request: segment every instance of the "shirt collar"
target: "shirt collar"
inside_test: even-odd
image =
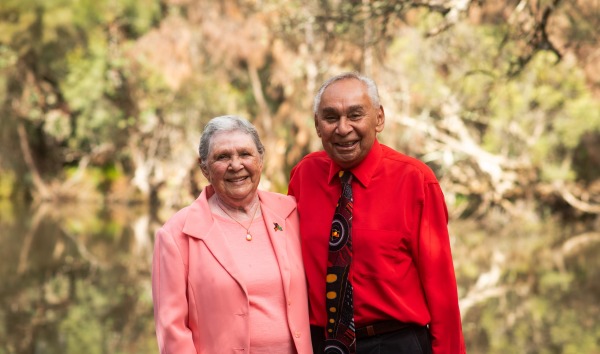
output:
[[[361,162],[349,171],[354,175],[354,179],[359,181],[364,187],[368,187],[369,184],[381,159],[382,155],[381,146],[376,138],[369,152],[362,162]],[[341,167],[331,160],[328,177],[329,184],[332,184],[337,177]]]

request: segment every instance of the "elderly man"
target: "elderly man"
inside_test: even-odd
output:
[[[324,150],[307,155],[292,170],[288,193],[296,197],[299,211],[303,258],[308,282],[310,319],[314,353],[436,353],[465,353],[458,302],[457,290],[447,227],[447,211],[442,191],[434,174],[425,164],[379,143],[376,135],[384,129],[385,116],[375,83],[371,79],[355,73],[346,73],[327,80],[321,87],[314,101],[314,118],[317,135],[321,138]]]

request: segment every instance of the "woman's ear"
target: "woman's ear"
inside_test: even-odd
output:
[[[199,156],[198,160],[197,160],[202,173],[205,177],[206,178],[210,181],[209,174],[208,170],[205,164],[202,163],[202,160]]]

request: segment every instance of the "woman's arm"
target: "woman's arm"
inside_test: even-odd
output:
[[[153,259],[152,278],[152,287],[156,332],[160,354],[196,354],[196,350],[193,342],[191,330],[188,326],[187,270],[179,248],[173,236],[162,228],[156,233]]]

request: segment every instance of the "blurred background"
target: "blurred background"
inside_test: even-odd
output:
[[[394,0],[0,0],[0,353],[157,353],[151,301],[150,272],[154,232],[173,212],[191,202],[206,184],[196,164],[198,138],[205,122],[216,115],[237,114],[249,118],[258,128],[267,151],[261,188],[286,194],[289,171],[306,153],[320,149],[311,113],[312,96],[325,78],[353,69],[373,77],[378,84],[387,120],[379,141],[428,163],[438,176],[446,196],[450,217],[450,229],[466,344],[469,353],[600,353],[600,1],[596,0]]]

